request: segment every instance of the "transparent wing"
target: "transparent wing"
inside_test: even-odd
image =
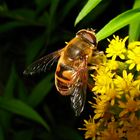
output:
[[[25,69],[23,73],[26,75],[32,75],[36,73],[45,72],[47,68],[48,64],[50,66],[52,66],[55,60],[57,60],[63,51],[63,49],[59,50],[45,56],[34,62]]]
[[[82,68],[79,68],[78,72],[77,79],[76,83],[73,83],[76,85],[74,85],[72,94],[70,96],[71,101],[71,105],[74,111],[76,116],[79,116],[83,110],[84,108],[86,97],[86,92],[87,86],[88,74],[87,65],[85,62]]]

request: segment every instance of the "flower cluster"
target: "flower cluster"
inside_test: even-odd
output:
[[[138,140],[140,136],[140,42],[138,41],[130,42],[127,46],[126,43],[128,37],[123,38],[125,39],[120,39],[119,36],[112,36],[115,37],[111,40],[108,40],[109,44],[106,50],[106,55],[105,53],[103,62],[94,67],[94,72],[91,76],[93,77],[94,85],[92,89],[93,93],[93,99],[90,103],[92,108],[93,108],[94,116],[90,116],[90,120],[84,120],[85,124],[84,123],[85,128],[80,128],[86,131],[85,138],[91,138],[94,140]]]

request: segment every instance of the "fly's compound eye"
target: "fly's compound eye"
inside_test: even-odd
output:
[[[77,32],[78,37],[79,36],[83,39],[92,44],[95,46],[97,46],[97,40],[96,39],[94,30],[87,30],[83,29]]]

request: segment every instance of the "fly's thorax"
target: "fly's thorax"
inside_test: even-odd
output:
[[[64,53],[64,59],[67,60],[67,59],[71,61],[74,61],[82,59],[86,56],[91,57],[93,52],[93,44],[91,44],[88,42],[87,42],[81,38],[77,37],[74,38],[74,39],[70,41],[66,47],[66,49]]]

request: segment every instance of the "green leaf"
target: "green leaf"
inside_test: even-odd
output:
[[[77,17],[74,24],[76,27],[76,24],[80,22],[80,20],[81,20],[94,8],[102,1],[100,0],[88,0],[88,1],[81,11],[80,12]]]
[[[27,103],[33,107],[36,107],[44,98],[49,92],[51,90],[53,83],[52,85],[51,81],[53,77],[54,73],[52,74],[48,74],[48,76],[40,82],[39,83],[33,90],[31,94],[30,94],[28,98]]]
[[[35,0],[36,5],[37,9],[37,13],[38,13],[46,7],[50,1],[48,0]]]
[[[18,98],[23,101],[26,101],[28,97],[28,94],[27,89],[24,84],[22,80],[22,78],[21,80],[19,76],[18,75],[17,82],[17,86]]]
[[[102,13],[104,13],[109,6],[111,2],[110,0],[108,1],[104,1],[106,0],[103,1],[94,8],[95,9],[91,11],[90,14],[89,14],[81,21],[80,21],[82,26],[83,25],[86,26],[84,25],[89,25],[94,21],[98,19]],[[96,22],[95,23],[96,25]],[[94,30],[94,27],[93,28]]]
[[[49,12],[50,16],[51,20],[52,19],[56,13],[57,7],[59,3],[59,0],[51,0],[50,13]]]
[[[60,12],[62,13],[60,19],[62,22],[66,16],[67,14],[68,16],[68,14],[72,8],[73,6],[74,8],[74,4],[75,5],[80,1],[78,0],[71,0],[67,1],[67,2],[63,8],[64,9]]]
[[[11,72],[8,79],[5,89],[3,96],[5,98],[13,98],[14,94],[13,96],[14,93],[14,89],[17,81],[16,82],[17,78],[17,75],[15,69],[15,65],[13,65],[11,69]],[[7,112],[4,110],[0,110],[0,123],[6,130],[10,125],[11,117],[12,115],[8,112]]]
[[[46,33],[47,37],[47,42],[50,43],[51,37],[50,39],[51,34],[55,28],[57,26],[55,25],[59,23],[59,21],[57,17],[55,17],[57,12],[57,7],[59,3],[59,0],[51,0],[49,12],[49,18],[48,23],[46,27],[48,29],[46,31],[47,35]]]
[[[40,135],[38,135],[38,139],[36,138],[38,140],[57,140],[61,140],[57,138],[59,137],[56,138],[55,135],[55,133],[48,133],[44,131],[41,131]]]
[[[41,23],[46,27],[48,26],[49,20],[49,13],[48,12],[44,12],[38,19],[38,22]]]
[[[45,32],[43,35],[35,39],[27,45],[26,56],[26,61],[28,66],[31,62],[32,62],[35,57],[39,52],[45,43],[46,42],[45,38],[46,40],[45,36],[46,38],[45,34]]]
[[[47,105],[46,103],[43,107],[44,107],[44,111],[47,116],[48,119],[51,125],[51,126],[55,126],[56,125],[55,122],[54,117],[50,109]]]
[[[1,126],[0,127],[0,140],[4,140],[4,132]]]
[[[11,21],[13,22],[10,22],[3,24],[0,25],[0,30],[1,34],[3,32],[5,32],[18,27],[27,26],[27,24],[22,22],[15,21]]]
[[[47,124],[39,114],[32,108],[23,102],[17,99],[9,99],[1,97],[0,98],[0,108],[4,109],[13,113],[15,113],[22,116],[37,122],[41,124],[49,131],[50,129],[48,125]]]
[[[14,65],[13,64],[11,71],[8,81],[6,85],[4,93],[4,97],[10,98],[13,97],[14,90],[16,82],[17,77]]]
[[[32,140],[33,138],[33,130],[31,129],[27,130],[25,130],[19,131],[15,133],[14,134],[14,140],[26,140],[24,139],[28,140]]]
[[[68,140],[83,140],[83,138],[77,133],[78,132],[69,127],[63,126],[59,126],[56,131],[57,132],[59,137],[62,139],[68,138],[66,139]]]
[[[16,9],[18,10],[9,11],[9,15],[14,18],[21,20],[24,20],[22,19],[26,20],[27,20],[27,19],[31,21],[32,20],[34,20],[35,16],[35,12],[33,10],[25,9]]]
[[[0,12],[4,12],[8,11],[8,8],[6,2],[3,2],[0,6]]]
[[[107,24],[98,32],[96,36],[98,40],[99,41],[107,37],[112,34],[116,31],[131,23],[131,22],[137,18],[139,19],[140,9],[140,8],[135,9],[129,10],[119,15],[113,19]]]
[[[140,36],[140,31],[139,33],[140,29],[140,22],[139,18],[135,18],[130,24],[129,29],[129,41],[134,41],[138,40]],[[140,0],[135,0],[135,2],[133,6],[133,9],[140,8]],[[140,13],[139,16],[140,18]]]
[[[7,11],[9,10],[2,12],[4,11],[0,11],[0,15],[2,16],[11,18],[22,21],[26,20],[30,21],[34,20],[35,16],[35,12],[33,10],[25,9],[16,9],[18,10],[14,10],[10,11],[11,10]]]
[[[5,110],[0,109],[0,124],[4,129],[8,129],[9,128],[11,124],[11,120],[12,114],[9,112],[8,112]]]

